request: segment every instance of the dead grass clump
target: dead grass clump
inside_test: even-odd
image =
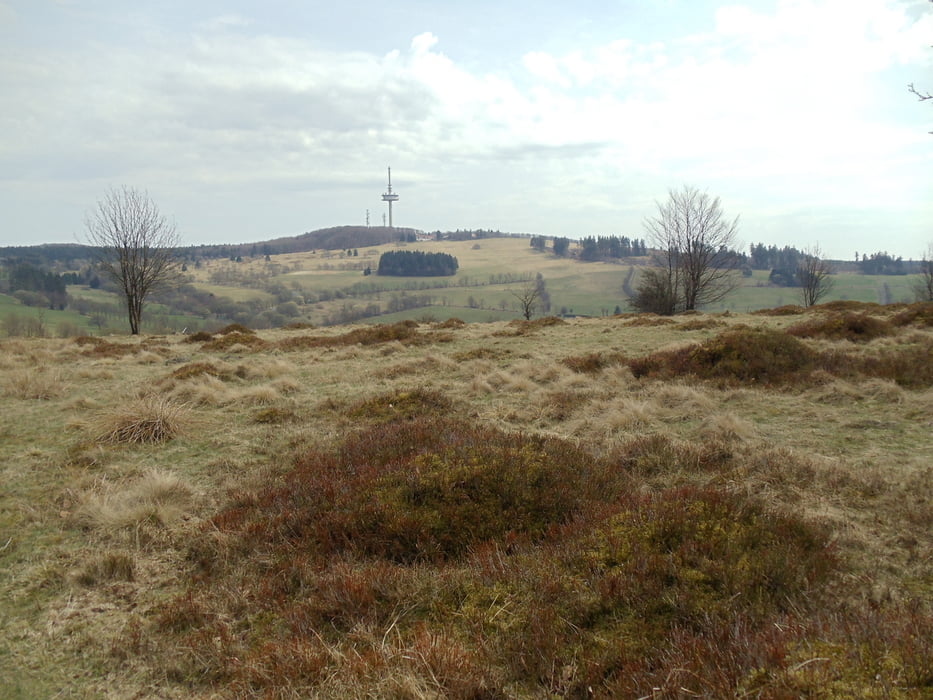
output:
[[[807,308],[797,305],[785,305],[773,308],[762,309],[751,312],[752,314],[766,316],[777,316],[800,315],[807,312]]]
[[[908,325],[915,325],[925,327],[929,327],[933,326],[933,302],[920,302],[909,305],[895,314],[890,318],[890,322],[895,326],[900,327]]]
[[[645,313],[647,314],[640,314],[634,318],[627,320],[623,325],[627,327],[653,327],[669,325],[677,323],[673,318],[665,317]]]
[[[895,334],[897,329],[885,320],[865,314],[846,313],[823,316],[789,327],[786,332],[796,337],[809,338],[819,337],[835,340],[847,340],[855,342],[865,342]]]
[[[739,442],[752,440],[757,437],[757,430],[753,423],[740,417],[733,412],[707,416],[702,422],[699,433],[706,439],[729,442]]]
[[[185,337],[183,342],[188,343],[203,343],[213,340],[213,334],[203,331],[198,331]]]
[[[105,483],[99,488],[83,494],[80,504],[73,515],[73,520],[82,527],[110,530],[136,529],[144,525],[163,527],[178,520],[189,509],[193,496],[193,491],[189,485],[175,474],[154,469],[133,482],[115,485]]]
[[[710,318],[703,319],[698,318],[678,323],[677,330],[685,331],[704,330],[723,327],[727,325],[725,322]]]
[[[506,357],[511,354],[511,350],[486,347],[484,346],[465,351],[455,352],[451,358],[459,362],[465,362],[473,360],[494,360]]]
[[[440,329],[458,329],[463,327],[467,325],[466,322],[456,317],[451,317],[440,323],[435,324],[435,328]]]
[[[285,330],[309,330],[315,328],[314,324],[307,322],[302,322],[291,322],[281,327]]]
[[[864,302],[852,300],[835,300],[811,307],[811,310],[843,313],[850,312],[875,313],[884,312],[885,308],[883,305],[872,302]]]
[[[269,344],[258,336],[252,331],[245,333],[234,330],[228,333],[203,344],[202,349],[208,351],[220,351],[229,350],[235,346],[239,346],[256,351],[266,348]]]
[[[441,392],[424,388],[417,388],[411,390],[395,391],[375,396],[352,404],[344,412],[347,417],[354,420],[362,420],[378,423],[393,421],[401,419],[408,420],[448,415],[453,411],[453,402]]]
[[[216,364],[209,362],[191,362],[180,366],[171,372],[171,377],[178,380],[186,380],[195,377],[210,376],[220,379],[230,378],[232,372],[227,369],[221,369]]]
[[[3,384],[4,388],[4,394],[13,398],[41,400],[49,400],[62,396],[67,388],[62,371],[55,369],[37,368],[16,371],[7,376]]]
[[[562,363],[573,371],[578,373],[595,374],[608,367],[624,363],[626,359],[622,353],[614,352],[609,353],[599,352],[595,352],[584,355],[567,357],[563,359]]]
[[[432,342],[431,337],[418,333],[418,323],[413,321],[403,321],[395,324],[382,324],[358,328],[338,336],[304,336],[282,339],[276,343],[276,347],[289,351],[297,351],[315,348],[335,347],[364,346],[397,342],[403,345],[414,345]]]
[[[508,327],[512,330],[493,332],[494,336],[508,337],[523,336],[528,335],[548,327],[560,325],[565,325],[567,321],[555,316],[549,316],[531,320],[518,319],[509,322]]]
[[[280,407],[270,407],[261,409],[252,415],[253,422],[260,424],[281,424],[297,420],[297,414],[292,410]]]
[[[87,343],[78,343],[84,346],[83,354],[95,358],[119,358],[135,354],[140,352],[141,346],[136,344],[116,343],[111,342],[98,338],[92,338],[93,342]]]
[[[75,582],[84,586],[93,586],[103,582],[120,581],[135,581],[135,559],[129,554],[117,552],[112,552],[96,558],[86,564],[74,577]]]
[[[886,349],[877,356],[848,356],[848,363],[843,361],[844,355],[834,355],[834,362],[853,366],[862,374],[874,378],[890,380],[903,387],[913,389],[920,389],[933,386],[933,339],[928,338],[920,343]]]
[[[219,335],[228,335],[232,333],[254,335],[255,331],[239,323],[233,323],[225,326],[216,332]]]
[[[100,413],[90,421],[90,429],[96,442],[103,444],[146,444],[166,442],[182,434],[189,424],[189,411],[186,406],[158,397],[146,397],[138,400],[129,400],[122,405]]]
[[[634,376],[666,379],[690,375],[702,379],[779,384],[795,381],[816,367],[820,356],[799,340],[783,332],[769,329],[741,329],[727,331],[700,344],[672,350],[659,352],[627,362]]]

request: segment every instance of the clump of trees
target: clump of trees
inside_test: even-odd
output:
[[[738,217],[731,220],[726,218],[719,199],[690,186],[671,191],[667,203],[657,203],[657,215],[646,220],[645,227],[656,251],[654,266],[642,273],[629,304],[637,311],[669,315],[679,312],[694,310],[703,305],[720,301],[740,284],[737,271],[742,259],[734,250],[738,229]]]
[[[450,276],[456,274],[459,264],[454,256],[444,253],[428,253],[421,251],[390,251],[383,254],[380,259],[377,271],[377,275],[398,276]]]

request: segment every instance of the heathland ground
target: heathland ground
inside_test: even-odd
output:
[[[0,696],[7,698],[394,697],[398,698],[699,697],[929,698],[933,689],[933,306],[837,302],[809,309],[787,307],[763,313],[707,313],[661,318],[650,315],[480,323],[450,321],[319,328],[302,325],[256,333],[240,327],[194,335],[0,340],[2,491],[0,495],[0,668]]]

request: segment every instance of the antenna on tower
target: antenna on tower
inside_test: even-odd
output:
[[[388,224],[389,228],[393,228],[392,217],[392,203],[399,200],[399,195],[392,192],[391,175],[391,167],[388,167],[388,183],[387,192],[382,195],[382,200],[388,203]]]

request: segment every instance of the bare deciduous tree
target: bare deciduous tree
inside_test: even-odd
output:
[[[87,237],[88,243],[100,249],[99,265],[102,272],[118,286],[126,302],[131,333],[138,334],[145,300],[155,291],[170,285],[177,280],[177,263],[174,252],[180,241],[174,224],[164,217],[146,192],[124,186],[121,190],[111,189],[86,218]]]
[[[928,248],[926,253],[920,262],[920,277],[914,285],[914,290],[915,296],[918,301],[933,301],[933,243],[931,243]]]
[[[510,290],[511,295],[518,300],[524,320],[530,320],[536,311],[543,287],[538,280],[527,280],[520,288]]]
[[[804,306],[810,307],[815,305],[831,291],[833,284],[832,276],[833,272],[831,265],[822,257],[822,252],[818,246],[814,246],[803,251],[803,255],[798,264],[796,272],[796,277],[800,287],[801,298]]]
[[[643,274],[631,303],[637,310],[668,314],[680,311],[694,310],[701,306],[719,301],[736,288],[740,281],[736,270],[738,259],[734,251],[738,229],[738,217],[732,220],[726,219],[718,197],[712,198],[706,193],[686,185],[680,190],[671,190],[666,204],[657,203],[658,215],[646,220],[645,227],[654,246],[660,251],[656,256],[656,272]],[[656,308],[641,308],[640,300],[661,304]]]

